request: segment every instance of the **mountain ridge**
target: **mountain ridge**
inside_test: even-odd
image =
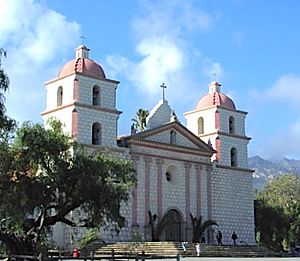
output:
[[[253,174],[253,185],[255,189],[261,190],[267,181],[274,177],[285,174],[296,174],[300,177],[300,160],[284,158],[280,160],[267,160],[257,155],[248,158],[248,164],[251,169],[256,170]]]

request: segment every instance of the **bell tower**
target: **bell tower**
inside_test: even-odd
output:
[[[204,141],[212,146],[216,150],[216,154],[212,158],[214,162],[211,176],[212,219],[216,220],[222,233],[230,235],[234,231],[238,231],[243,240],[249,244],[255,244],[254,217],[254,207],[253,194],[252,175],[253,171],[248,166],[248,150],[247,148],[250,138],[245,135],[245,120],[247,112],[237,110],[233,101],[227,96],[221,92],[221,86],[218,82],[214,81],[210,83],[208,93],[201,98],[198,102],[196,108],[192,111],[185,113],[185,117],[187,121],[187,128]]]
[[[47,101],[46,110],[42,113],[42,117],[45,123],[49,118],[53,117],[59,119],[63,124],[65,132],[69,134],[80,143],[92,147],[99,146],[109,148],[117,148],[117,124],[119,116],[122,113],[116,109],[116,92],[119,82],[114,80],[107,79],[101,66],[97,63],[89,58],[89,49],[84,45],[80,45],[75,51],[75,59],[68,62],[62,67],[55,79],[46,82],[45,86],[47,93]]]
[[[209,86],[209,92],[200,99],[196,106],[195,110],[185,113],[185,117],[187,121],[187,128],[200,138],[207,143],[210,143],[217,152],[213,159],[217,161],[219,164],[232,167],[248,168],[247,160],[248,158],[247,146],[250,139],[245,133],[245,119],[248,112],[237,110],[233,101],[227,96],[221,92],[221,84],[213,80]]]

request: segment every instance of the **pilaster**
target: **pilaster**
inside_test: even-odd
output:
[[[203,169],[201,165],[196,164],[195,166],[196,172],[196,213],[197,219],[201,214],[201,170]]]
[[[158,219],[159,221],[162,217],[162,200],[163,196],[162,189],[162,169],[163,163],[164,163],[162,159],[156,159],[157,167],[157,205]]]
[[[144,212],[145,218],[145,223],[146,225],[149,221],[149,216],[148,212],[150,209],[150,170],[152,159],[153,158],[148,157],[144,157],[145,169],[145,214]]]
[[[190,174],[191,164],[189,163],[184,163],[185,173],[185,206],[186,204],[185,211],[187,225],[189,222],[189,218],[188,218],[190,214]]]
[[[132,226],[138,226],[137,217],[137,185],[138,181],[136,180],[133,187],[132,192]],[[134,156],[132,157],[134,169],[138,174],[138,166],[139,156]]]

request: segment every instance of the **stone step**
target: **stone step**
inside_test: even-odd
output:
[[[173,256],[179,254],[183,256],[196,256],[195,248],[195,244],[191,243],[188,243],[186,252],[183,251],[181,244],[181,242],[119,242],[121,243],[110,244],[99,248],[95,251],[94,255],[97,257],[111,255],[112,250],[114,250],[115,255],[118,256],[142,254],[143,250],[146,255]],[[275,256],[281,256],[265,248],[258,246],[246,246],[242,245],[238,246],[226,245],[211,245],[205,244],[201,246],[201,256],[210,256],[214,257],[218,256],[223,257],[252,257]]]

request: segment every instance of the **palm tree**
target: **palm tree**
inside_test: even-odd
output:
[[[152,215],[151,211],[150,210],[148,211],[149,217],[149,223],[151,230],[151,238],[153,242],[157,242],[160,241],[160,235],[165,227],[167,223],[167,219],[165,215],[161,220],[159,220],[157,215],[155,214]]]
[[[207,228],[213,225],[219,226],[218,225],[215,220],[207,220],[202,223],[202,215],[197,219],[198,218],[194,217],[193,216],[190,212],[191,222],[192,220],[193,234],[193,242],[199,242],[201,236]]]
[[[135,123],[133,124],[136,130],[140,131],[140,132],[145,130],[146,124],[146,119],[149,114],[149,112],[148,110],[140,109],[136,112],[136,116],[131,120]]]

